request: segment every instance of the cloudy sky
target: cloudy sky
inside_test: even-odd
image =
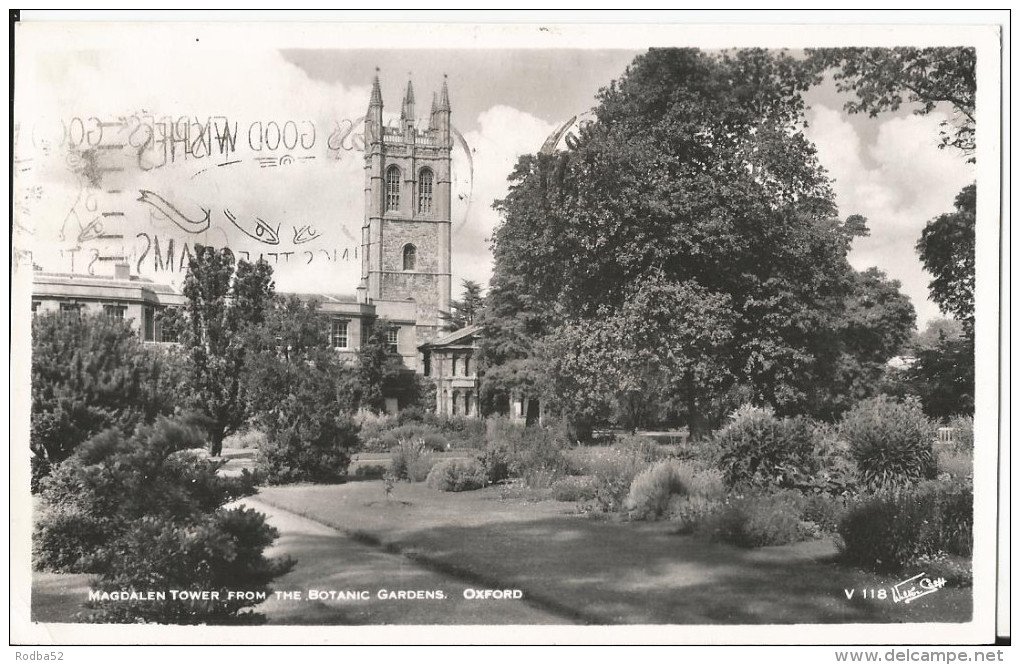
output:
[[[115,257],[125,257],[134,272],[159,280],[180,283],[180,254],[195,243],[225,244],[252,257],[262,253],[275,263],[278,290],[353,293],[360,268],[355,255],[364,211],[362,162],[356,139],[375,68],[379,67],[387,118],[395,117],[409,74],[414,83],[419,115],[426,123],[432,94],[448,75],[453,123],[463,137],[455,149],[454,278],[486,282],[492,269],[486,241],[498,220],[490,204],[506,192],[506,177],[519,154],[537,151],[557,126],[592,107],[597,90],[619,75],[640,50],[399,50],[247,49],[241,53],[201,44],[191,48],[153,48],[140,57],[119,47],[66,51],[43,49],[18,59],[16,77],[16,219],[20,246],[32,246],[34,262],[49,270],[111,272]],[[810,92],[809,134],[833,180],[841,215],[866,215],[873,234],[856,245],[850,259],[857,269],[875,265],[900,281],[917,308],[920,326],[939,312],[927,299],[927,280],[913,248],[927,219],[950,210],[956,193],[975,178],[964,157],[936,148],[940,116],[885,115],[875,119],[843,114],[843,101],[828,84]]]

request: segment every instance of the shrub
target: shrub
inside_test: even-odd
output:
[[[731,486],[745,484],[760,488],[793,487],[799,477],[814,475],[819,465],[814,456],[814,440],[812,422],[803,418],[777,419],[771,411],[745,406],[734,413],[729,423],[715,434],[715,442],[718,457],[716,466],[723,472],[726,482]]]
[[[493,418],[486,422],[486,449],[480,458],[490,482],[497,482],[509,478],[522,478],[529,487],[549,487],[553,481],[566,472],[568,465],[563,452],[564,441],[559,431],[550,427],[517,425],[506,420]]]
[[[710,539],[748,548],[788,544],[804,539],[808,534],[808,530],[801,520],[802,500],[797,492],[787,491],[774,494],[757,494],[738,498],[722,505],[705,519],[701,529]]]
[[[380,464],[361,464],[354,468],[354,477],[360,480],[378,480],[383,478],[387,471],[387,466]]]
[[[667,510],[668,519],[676,524],[678,533],[687,534],[695,532],[702,524],[706,518],[712,514],[719,506],[719,501],[704,496],[672,495]]]
[[[54,312],[32,316],[32,353],[30,449],[34,457],[32,483],[33,491],[39,491],[39,480],[56,465],[69,457],[77,446],[98,433],[112,427],[128,436],[138,424],[150,423],[159,415],[171,415],[176,405],[177,395],[169,377],[179,372],[171,355],[142,344],[130,322],[99,315],[75,316]]]
[[[380,430],[369,438],[363,437],[362,442],[362,449],[377,452],[388,452],[394,449],[404,440],[412,440],[421,441],[432,451],[446,451],[450,446],[448,441],[441,431],[430,425],[412,422],[408,424],[395,426]]]
[[[591,505],[593,509],[602,512],[614,512],[621,509],[635,477],[648,466],[643,457],[629,451],[624,451],[614,448],[608,448],[588,457],[581,466],[581,470],[594,478],[595,488],[595,495]]]
[[[412,482],[421,482],[425,481],[435,461],[434,452],[421,440],[414,441],[410,440],[403,440],[391,451],[391,459],[388,474],[397,480],[408,480]]]
[[[487,485],[487,480],[484,467],[477,460],[450,459],[437,462],[429,472],[426,481],[428,486],[439,491],[450,492],[459,492],[479,489]]]
[[[936,452],[936,464],[939,475],[946,474],[953,478],[962,479],[972,478],[973,474],[973,452],[946,446],[939,446]]]
[[[872,489],[933,478],[937,472],[933,451],[934,427],[923,413],[919,401],[910,399],[904,402],[898,402],[886,396],[880,396],[859,403],[845,414],[840,426],[841,433],[847,440],[858,469],[861,482]]]
[[[632,519],[643,520],[654,520],[669,516],[672,510],[686,514],[689,508],[678,502],[673,501],[673,497],[695,497],[711,502],[720,499],[725,491],[720,472],[713,470],[697,470],[689,463],[666,460],[655,464],[641,472],[634,478],[624,505]]]
[[[197,590],[240,589],[266,592],[270,581],[290,569],[292,562],[268,560],[262,552],[278,535],[257,512],[238,508],[227,510],[223,505],[255,492],[255,478],[247,472],[232,478],[217,475],[221,464],[191,450],[204,444],[203,436],[193,428],[160,417],[152,426],[141,427],[129,439],[116,429],[107,430],[86,441],[42,483],[42,506],[33,539],[33,563],[37,569],[61,572],[84,572],[98,575],[93,586],[98,590]],[[192,604],[172,602],[122,602],[97,606],[91,620],[127,622],[146,621],[185,623],[257,623],[261,617],[246,610],[259,601],[227,600],[224,592],[219,600]]]
[[[970,556],[972,547],[973,515],[973,492],[969,483],[957,482],[927,481],[914,486],[883,491],[865,498],[852,505],[839,524],[839,533],[842,539],[842,556],[848,563],[871,569],[894,571],[916,563],[924,557],[932,558],[944,553]]]
[[[567,476],[556,481],[551,485],[552,496],[556,501],[569,502],[574,502],[589,501],[595,498],[596,491],[596,487],[594,478],[588,477]]]
[[[257,469],[273,484],[304,481],[319,482],[339,482],[345,477],[352,453],[358,446],[358,427],[338,397],[340,386],[351,370],[342,366],[330,352],[309,354],[307,359],[289,361],[263,354],[254,357],[249,383],[249,407],[257,413],[256,422],[267,435],[256,456]]]
[[[265,623],[264,617],[248,610],[256,601],[227,596],[229,591],[269,593],[268,583],[293,568],[293,560],[267,560],[261,552],[279,536],[277,530],[266,524],[264,515],[253,510],[238,507],[199,517],[187,524],[177,524],[154,517],[141,518],[104,556],[109,565],[94,585],[96,591],[116,592],[126,589],[218,592],[218,597],[205,600],[179,601],[168,596],[165,601],[132,600],[112,602],[93,601],[85,605],[98,610],[85,616],[89,621],[118,623],[145,622],[184,624],[215,624],[228,625]]]
[[[802,511],[802,518],[818,526],[821,531],[829,533],[835,533],[842,518],[846,511],[845,500],[841,497],[823,493],[806,494]]]
[[[651,438],[639,435],[629,435],[619,440],[614,446],[618,449],[631,452],[641,458],[648,463],[656,462],[669,456],[669,449],[662,446]]]

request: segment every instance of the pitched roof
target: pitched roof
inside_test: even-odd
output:
[[[422,346],[436,347],[450,345],[474,336],[482,329],[482,325],[471,325],[438,338]]]

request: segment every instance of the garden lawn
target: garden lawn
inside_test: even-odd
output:
[[[894,584],[921,571],[905,571],[902,575],[880,576],[835,564],[836,548],[830,540],[820,540],[779,547],[746,550],[671,533],[670,523],[629,523],[574,514],[574,504],[545,501],[524,501],[497,487],[465,493],[440,493],[421,484],[398,483],[388,498],[381,480],[334,485],[297,485],[265,488],[257,499],[304,516],[472,583],[493,588],[520,588],[528,601],[571,622],[643,624],[691,624],[961,622],[971,619],[971,589],[946,588],[907,605],[889,600],[865,599],[860,590],[848,601],[843,589],[888,589]]]

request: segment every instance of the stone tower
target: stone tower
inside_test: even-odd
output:
[[[363,301],[374,304],[378,315],[395,323],[409,336],[412,325],[417,345],[433,339],[441,329],[441,314],[449,311],[451,295],[451,136],[449,95],[445,78],[439,96],[434,95],[427,129],[416,127],[415,98],[412,82],[408,82],[402,105],[399,126],[386,126],[383,121],[383,103],[377,69],[365,122],[365,217],[362,229],[362,271],[359,292]]]

